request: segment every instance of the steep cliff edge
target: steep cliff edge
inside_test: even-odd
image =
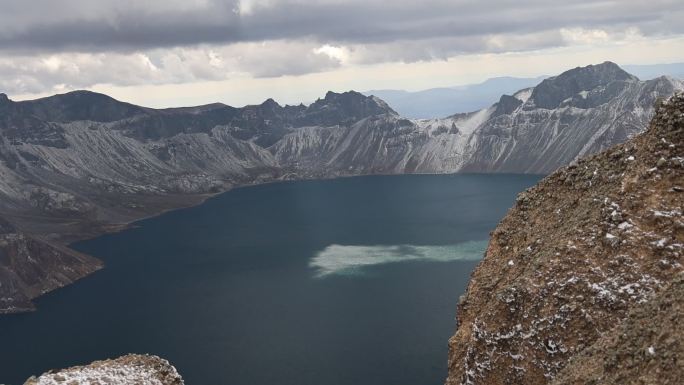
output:
[[[673,327],[682,316],[681,298],[682,256],[684,248],[684,97],[676,96],[660,107],[646,132],[624,143],[559,170],[519,196],[516,203],[493,233],[485,257],[474,272],[468,290],[459,303],[457,332],[449,341],[449,374],[445,384],[545,384],[557,379],[556,384],[577,383],[682,383],[681,328]]]
[[[83,385],[88,384],[131,385],[135,384],[146,385],[183,385],[184,381],[173,366],[167,361],[156,356],[144,355],[128,355],[112,360],[97,361],[85,366],[79,366],[66,369],[50,371],[38,377],[33,377],[26,381],[24,385],[51,385],[68,384]]]

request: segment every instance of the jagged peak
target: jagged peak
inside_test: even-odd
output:
[[[323,99],[320,98],[306,108],[302,113],[303,120],[308,124],[318,124],[327,125],[348,124],[368,117],[387,114],[396,115],[396,112],[389,107],[385,102],[374,96],[367,96],[361,93],[354,91],[349,91],[341,93],[328,91]]]
[[[329,90],[326,93],[323,99],[317,99],[320,100],[324,100],[331,101],[343,99],[357,99],[361,100],[368,99],[369,97],[359,92],[352,90],[341,92],[337,92]]]
[[[338,93],[337,93],[333,91],[327,91],[325,97],[324,95],[324,99],[329,100],[329,99],[333,99],[342,94]]]
[[[328,91],[323,99],[319,99],[310,106],[312,107],[316,106],[319,107],[337,105],[344,106],[345,108],[365,106],[369,109],[374,110],[374,114],[388,113],[395,114],[397,113],[385,102],[381,99],[373,95],[367,96],[359,92],[352,90],[340,93],[332,91]]]
[[[600,64],[588,65],[583,67],[579,67],[566,71],[556,77],[565,76],[581,76],[584,74],[591,73],[605,76],[602,80],[608,82],[618,80],[638,80],[638,78],[624,70],[617,64],[611,61],[606,61]]]
[[[612,83],[617,82],[638,82],[639,79],[625,71],[615,63],[608,61],[599,64],[577,67],[564,72],[559,75],[545,79],[539,85],[535,87],[532,93],[531,98],[535,106],[540,108],[551,109],[557,108],[563,101],[582,91],[589,91],[601,86],[607,86]]]
[[[564,72],[559,75],[545,79],[542,83],[547,83],[562,82],[572,80],[587,84],[590,83],[595,86],[606,85],[614,81],[639,81],[637,77],[628,73],[615,63],[610,61],[606,61],[598,64],[579,67],[579,66]]]
[[[365,96],[359,93],[352,90],[344,92],[339,93],[332,91],[329,90],[324,97],[325,100],[334,100],[338,99],[342,97],[351,96],[357,96],[355,97]]]
[[[495,104],[496,108],[492,115],[494,117],[501,115],[509,114],[516,110],[519,106],[523,104],[523,101],[519,99],[514,96],[504,94],[500,97],[499,101]]]
[[[272,98],[268,98],[260,105],[264,107],[277,108],[281,108],[281,106]]]

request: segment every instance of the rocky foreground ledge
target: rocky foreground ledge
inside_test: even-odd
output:
[[[112,360],[97,361],[85,366],[79,366],[66,369],[50,371],[38,377],[33,377],[26,381],[24,385],[184,385],[183,379],[169,362],[156,356],[131,354]]]
[[[595,156],[585,158],[548,176],[537,185],[519,195],[516,203],[493,233],[484,258],[474,272],[466,293],[459,304],[457,332],[450,340],[448,385],[547,384],[684,384],[684,361],[683,340],[684,301],[682,257],[684,250],[684,97],[679,95],[662,104],[646,132]]]

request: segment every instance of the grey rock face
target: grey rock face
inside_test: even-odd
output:
[[[38,261],[35,265],[58,273],[60,264],[79,266],[73,270],[86,273],[101,267],[97,261],[85,258],[58,258],[46,250],[70,240],[97,235],[138,218],[198,202],[208,195],[236,186],[285,179],[325,178],[348,175],[416,173],[491,172],[547,173],[586,154],[594,153],[643,131],[653,113],[654,101],[684,88],[681,81],[663,77],[643,83],[611,63],[571,70],[542,82],[539,86],[501,97],[500,101],[489,108],[439,119],[403,119],[382,100],[355,92],[330,93],[308,106],[282,106],[270,99],[259,105],[236,108],[220,104],[184,108],[152,109],[121,102],[104,95],[81,91],[31,101],[15,102],[0,96],[0,216],[6,218],[24,238],[47,246],[40,249],[53,264],[24,251],[12,258]],[[60,279],[46,278],[50,272],[22,278],[16,263],[7,264],[0,278],[4,288],[14,287],[28,299],[77,278],[59,273]],[[21,289],[34,278],[36,290]]]

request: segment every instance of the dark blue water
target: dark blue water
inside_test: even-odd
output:
[[[446,375],[447,339],[454,332],[456,303],[463,291],[476,260],[433,261],[419,258],[336,271],[323,275],[311,263],[315,256],[324,255],[345,262],[344,252],[357,253],[358,246],[371,246],[382,255],[385,246],[404,245],[430,251],[433,245],[460,245],[468,241],[484,241],[513,202],[516,194],[539,180],[533,176],[507,175],[473,175],[439,176],[417,175],[409,176],[383,176],[273,184],[232,190],[195,208],[180,210],[138,223],[139,227],[73,245],[78,249],[104,259],[107,268],[71,286],[38,299],[38,312],[0,318],[0,383],[20,384],[31,374],[134,352],[145,352],[163,356],[177,366],[189,385],[308,385],[339,385],[441,384]]]

